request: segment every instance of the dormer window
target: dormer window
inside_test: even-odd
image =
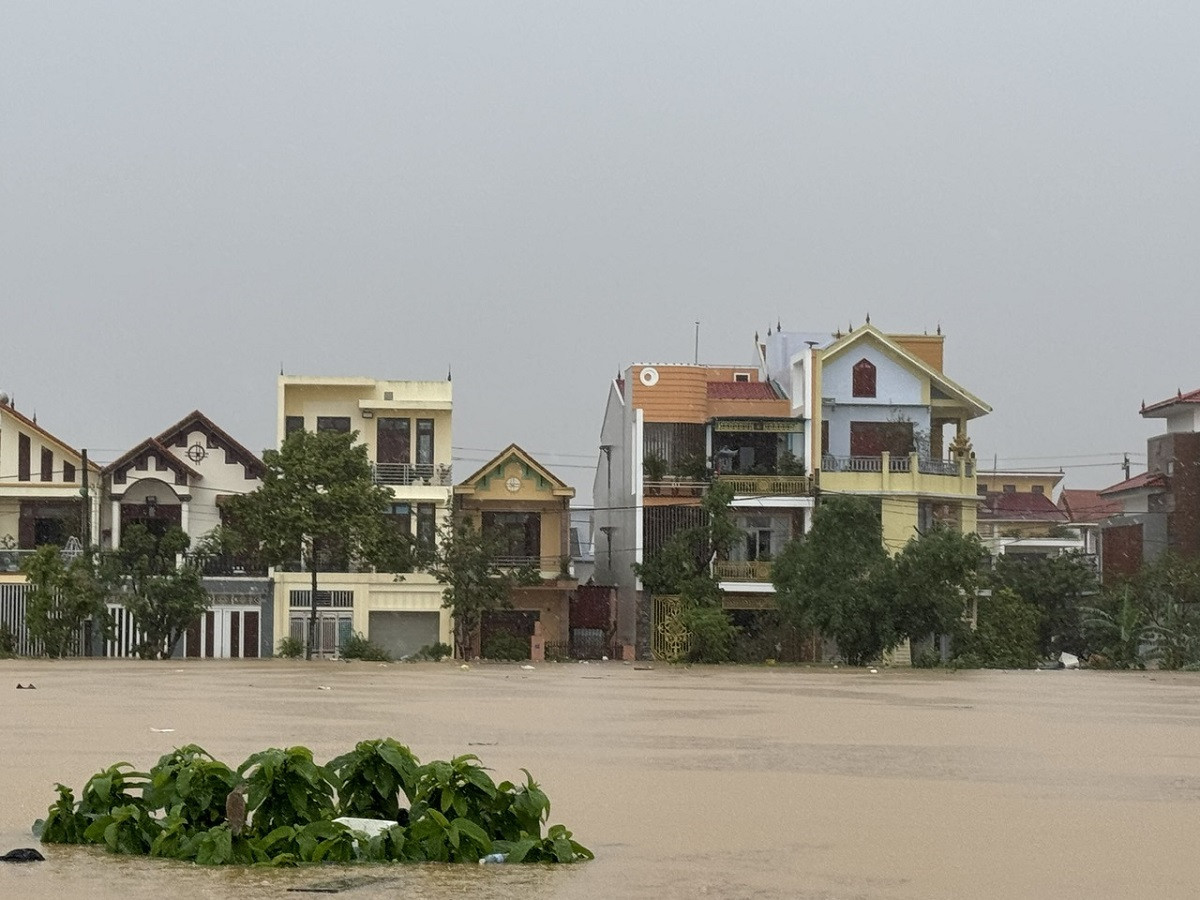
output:
[[[876,397],[876,366],[865,358],[854,364],[852,372],[852,393],[854,397],[867,397],[872,398]]]

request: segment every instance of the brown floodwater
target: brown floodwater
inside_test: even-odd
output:
[[[598,855],[594,862],[568,866],[360,866],[293,869],[219,868],[110,855],[96,848],[43,847],[46,863],[0,866],[0,898],[275,898],[307,896],[288,889],[323,888],[351,898],[407,896],[422,898],[744,898],[1193,897],[1200,893],[1200,856],[1194,849],[1200,821],[1200,676],[1158,673],[886,671],[772,668],[642,668],[618,663],[505,665],[299,663],[277,660],[242,662],[9,661],[0,661],[0,850],[37,845],[28,828],[53,799],[56,780],[78,789],[98,769],[123,759],[145,769],[174,746],[195,742],[232,765],[265,746],[307,745],[322,762],[366,738],[394,736],[426,760],[475,751],[500,780],[530,769],[552,799],[551,822],[563,822]]]

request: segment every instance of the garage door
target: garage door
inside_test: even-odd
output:
[[[372,611],[368,617],[368,640],[387,651],[394,658],[402,658],[440,640],[440,614],[436,612]]]

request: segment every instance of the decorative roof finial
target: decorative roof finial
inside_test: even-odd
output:
[[[942,331],[940,323],[940,321],[937,326],[936,332],[938,336],[942,335]]]
[[[755,344],[760,343],[760,336],[758,331],[756,330],[756,331],[754,335]]]
[[[447,380],[448,382],[453,380],[452,379],[452,371],[451,366],[448,365]]]
[[[869,325],[871,321],[869,311],[866,315],[865,323]]]
[[[782,328],[781,321],[780,319],[777,319],[776,330],[777,332],[781,332]]]
[[[767,335],[769,338],[772,334],[772,331],[770,327],[771,326],[768,327]]]

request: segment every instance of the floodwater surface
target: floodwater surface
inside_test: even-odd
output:
[[[882,671],[775,668],[645,668],[616,663],[517,665],[306,663],[279,660],[165,662],[0,660],[0,851],[37,844],[28,829],[52,801],[58,780],[78,790],[93,772],[121,760],[144,770],[171,748],[193,742],[234,766],[260,748],[304,744],[323,762],[367,738],[393,736],[426,760],[476,752],[500,781],[530,769],[552,800],[551,821],[565,823],[598,857],[572,866],[359,866],[292,869],[220,868],[110,855],[97,848],[42,846],[47,863],[0,866],[0,898],[279,898],[307,896],[288,889],[319,888],[350,898],[861,898],[1194,897],[1200,894],[1200,676],[1167,673]]]

